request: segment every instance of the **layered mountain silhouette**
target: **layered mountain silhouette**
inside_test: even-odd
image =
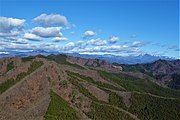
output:
[[[136,55],[120,56],[108,54],[100,55],[87,54],[71,53],[65,53],[70,56],[79,57],[87,59],[95,59],[104,60],[110,63],[128,64],[134,64],[141,63],[139,64],[145,63],[149,63],[154,62],[160,59],[163,60],[175,60],[175,58],[173,58],[165,56],[157,56],[148,54]],[[64,54],[63,53],[52,51],[47,51],[39,49],[40,50],[36,49],[38,50],[34,50],[27,52],[13,51],[7,51],[6,53],[0,54],[0,58],[7,57],[13,57],[18,56],[25,57],[38,55],[42,55],[47,56],[51,54],[56,54],[56,55],[60,54]]]
[[[180,60],[174,60],[169,61],[165,60],[159,60],[152,63],[131,65],[114,63],[113,64],[104,60],[89,58],[81,58],[62,54],[52,55],[45,56],[41,55],[25,57],[18,57],[0,58],[0,120],[92,120],[140,120],[180,120],[180,114],[179,110],[180,106],[180,89],[179,85],[180,71]]]

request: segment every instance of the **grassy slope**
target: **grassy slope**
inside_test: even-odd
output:
[[[92,119],[103,120],[111,120],[113,117],[113,120],[117,120],[122,119],[131,120],[132,118],[130,116],[123,112],[118,110],[119,109],[114,108],[113,106],[117,105],[118,107],[120,106],[124,106],[124,103],[122,102],[122,98],[116,95],[114,94],[116,93],[109,92],[110,98],[110,103],[106,103],[102,101],[100,101],[90,93],[89,92],[89,91],[82,86],[81,85],[78,81],[81,81],[82,83],[82,79],[85,82],[96,84],[92,78],[81,75],[76,73],[68,72],[68,76],[69,75],[71,79],[70,80],[72,83],[79,91],[81,93],[85,96],[92,100],[93,102],[91,106],[91,112],[84,113],[88,116],[88,117]],[[109,86],[104,86],[100,83],[99,82],[100,87],[107,88],[109,89]],[[120,102],[122,103],[117,103]],[[77,77],[74,77],[75,76]]]
[[[114,107],[121,108],[128,111],[133,114],[138,116],[139,119],[146,120],[152,119],[155,120],[163,120],[167,119],[180,120],[180,114],[179,110],[180,106],[180,99],[166,99],[149,95],[143,93],[149,93],[160,96],[169,97],[173,97],[180,98],[180,91],[173,90],[159,86],[152,82],[148,80],[144,80],[135,78],[127,75],[121,74],[117,74],[109,73],[102,71],[99,72],[102,77],[112,81],[120,85],[126,89],[126,91],[132,91],[131,101],[131,105],[129,109],[124,105],[122,97],[119,96],[114,92],[106,89],[118,90],[122,90],[108,84],[104,84],[95,81],[91,78],[86,76],[81,75],[77,73],[67,72],[71,79],[72,84],[84,95],[93,101],[91,107],[92,108],[91,112],[84,113],[91,119],[104,120],[117,120],[122,119],[129,120],[133,119],[130,116],[119,110]],[[74,120],[78,119],[76,111],[72,108],[69,105],[65,100],[52,91],[50,93],[51,97],[51,101],[45,116],[45,120]],[[104,103],[98,100],[86,89],[78,82],[83,81],[97,86],[101,89],[105,91],[109,94],[109,103]],[[60,56],[55,58],[47,58],[55,61],[59,63],[68,65],[82,69],[85,69],[77,64],[73,64],[66,61],[66,56]],[[4,91],[16,83],[15,80],[6,80],[8,81],[0,85],[0,94],[2,89]],[[28,74],[34,71],[38,65],[33,63],[31,70],[30,68],[27,73],[23,73],[17,76],[17,82],[23,78]],[[28,59],[24,61],[32,60],[28,58]],[[138,92],[132,92],[136,90]]]
[[[146,120],[152,119],[153,120],[168,120],[170,119],[175,120],[179,120],[180,118],[180,114],[179,110],[180,106],[180,98],[179,100],[180,95],[179,91],[169,89],[161,87],[155,84],[150,81],[142,80],[133,78],[129,78],[129,76],[124,76],[122,75],[112,74],[104,72],[100,72],[101,76],[113,81],[121,85],[126,88],[127,91],[139,91],[137,92],[132,92],[131,100],[131,104],[130,108],[124,108],[124,104],[120,104],[122,100],[117,97],[116,95],[111,93],[110,98],[110,103],[112,103],[116,106],[126,109],[130,112],[138,117],[139,119]],[[145,94],[146,92],[157,95],[161,96],[165,96],[163,97],[158,97]],[[178,98],[176,99],[170,99],[164,97],[176,97]]]
[[[95,103],[93,103],[92,106],[92,111],[88,113],[86,113],[88,117],[94,120],[133,120],[130,116],[122,112],[117,109],[116,109],[113,107],[106,105]]]
[[[80,66],[81,65],[71,63],[67,61],[66,60],[67,56],[66,58],[66,55],[61,54],[59,55],[50,55],[46,57],[47,56],[38,55],[37,57],[42,58],[49,59],[47,60],[52,60],[60,64],[71,65],[69,66],[75,67],[80,69],[84,69],[84,67]],[[31,61],[36,58],[36,56],[28,56],[30,57],[26,57],[22,58],[22,62],[26,62]]]
[[[14,68],[14,64],[13,61],[7,64],[7,72],[13,69]]]
[[[180,118],[180,114],[179,110],[180,106],[180,99],[164,99],[156,97],[152,97],[152,96],[145,94],[147,95],[142,95],[137,93],[133,93],[131,99],[132,104],[130,108],[129,109],[130,112],[138,116],[138,118],[143,119],[141,120],[146,120],[150,119],[155,120],[179,120]]]
[[[95,97],[85,88],[78,82],[78,79],[70,79],[71,82],[78,90],[80,92],[87,97],[94,101],[98,101],[99,100]]]
[[[124,73],[125,72],[141,72],[150,76],[151,77],[153,77],[152,71],[151,71],[146,68],[145,68],[143,64],[136,64],[134,65],[122,65]]]
[[[71,62],[66,61],[67,56],[65,55],[59,55],[55,56],[51,55],[46,57],[44,57],[50,60],[53,60],[58,63],[72,66],[80,69],[85,69],[83,67],[77,64],[69,63]]]
[[[86,82],[90,83],[91,85],[91,83],[98,86],[100,88],[106,88],[116,90],[123,90],[120,88],[118,88],[114,86],[109,84],[96,81],[95,81],[90,77],[78,74],[79,73],[75,73],[73,72],[67,71],[68,75],[72,77],[80,78],[80,79],[85,81]]]
[[[47,111],[45,117],[44,115],[45,120],[78,120],[77,113],[74,109],[69,106],[68,102],[67,102],[59,96],[56,93],[51,90],[50,94],[51,98],[51,102],[50,103]]]
[[[30,57],[25,57],[21,58],[21,61],[24,62],[33,61],[31,60],[35,59],[35,56],[28,56]]]
[[[154,83],[149,80],[144,80],[135,78],[125,75],[121,74],[117,74],[109,73],[102,71],[99,72],[101,76],[107,79],[111,80],[116,83],[124,87],[128,91],[135,91],[149,93],[156,95],[167,97],[179,97],[180,99],[180,91],[174,90],[167,88],[162,87]]]

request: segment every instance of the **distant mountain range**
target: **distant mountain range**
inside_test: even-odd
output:
[[[75,57],[87,58],[96,59],[104,60],[111,63],[127,64],[147,63],[150,63],[160,59],[163,60],[173,60],[176,58],[172,58],[164,56],[155,56],[148,54],[141,55],[135,56],[117,56],[108,54],[102,55],[96,55],[80,54],[68,54]]]
[[[165,56],[156,56],[148,54],[141,55],[135,56],[132,55],[128,56],[118,56],[109,54],[99,55],[80,54],[78,53],[63,53],[65,54],[76,57],[84,58],[89,59],[89,58],[92,59],[97,59],[104,60],[111,63],[128,64],[146,63],[151,63],[155,61],[160,59],[163,60],[173,60],[176,58],[173,58]],[[60,52],[56,52],[41,50],[32,50],[34,51],[26,52],[18,52],[20,51],[14,52],[16,51],[12,52],[9,52],[9,54],[0,54],[0,58],[9,57],[19,56],[21,57],[32,56],[39,55],[39,54],[47,56],[47,55],[54,54],[63,54]]]

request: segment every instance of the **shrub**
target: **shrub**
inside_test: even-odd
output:
[[[50,94],[51,100],[49,104],[48,109],[45,116],[44,115],[45,120],[78,120],[77,113],[73,108],[69,106],[68,102],[67,102],[62,98],[54,92],[51,89]]]
[[[13,61],[7,64],[7,72],[13,69],[14,67],[14,62]]]

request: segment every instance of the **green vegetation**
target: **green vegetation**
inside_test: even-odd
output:
[[[13,79],[9,79],[7,80],[1,84],[0,85],[0,94],[7,90],[9,88],[16,83],[15,82]]]
[[[109,92],[109,103],[112,105],[116,106],[120,108],[127,109],[123,101],[123,98],[119,96],[115,93],[113,92]]]
[[[89,83],[94,83],[95,82],[92,78],[82,75],[81,74],[68,71],[67,70],[68,75],[72,77],[74,77],[74,76],[83,80]]]
[[[168,83],[168,87],[175,89],[180,90],[180,74],[176,73],[177,74],[173,74],[172,78],[173,76],[173,80]]]
[[[140,119],[145,120],[179,120],[180,118],[180,114],[179,110],[180,106],[180,100],[178,99],[166,99],[155,97],[145,94],[132,93],[131,101],[132,103],[131,107],[129,109],[130,112],[139,116],[136,116]]]
[[[30,74],[38,68],[43,65],[43,62],[39,62],[36,61],[32,62],[30,68],[29,67],[27,72],[23,72],[17,75],[16,79],[10,79],[5,81],[4,83],[0,84],[0,94],[1,94],[11,87],[22,79],[26,76]]]
[[[104,78],[108,79],[120,85],[126,89],[126,91],[131,91],[132,93],[130,100],[131,101],[131,105],[128,109],[125,104],[122,97],[116,94],[116,93],[110,90],[115,90],[110,87],[105,86],[100,83],[95,81],[91,78],[80,74],[67,71],[68,75],[71,77],[71,81],[73,85],[75,85],[78,90],[83,94],[92,100],[93,102],[91,105],[91,111],[85,113],[89,118],[93,119],[102,120],[100,119],[107,120],[114,118],[113,119],[113,120],[126,119],[124,120],[132,119],[131,117],[123,112],[120,111],[119,108],[123,109],[135,115],[140,119],[147,120],[151,119],[155,120],[172,119],[176,120],[180,119],[180,114],[178,109],[180,108],[180,100],[178,99],[180,95],[179,91],[173,90],[159,86],[151,81],[137,78],[129,76],[130,75],[122,74],[108,73],[103,71],[99,71],[100,75]],[[90,84],[96,85],[101,89],[108,93],[109,95],[109,103],[104,103],[106,102],[99,101],[80,84],[80,82],[86,82]],[[178,97],[174,99],[167,98],[166,97]],[[146,93],[151,93],[152,95],[148,94]]]
[[[156,84],[149,80],[140,79],[129,76],[124,74],[120,74],[108,73],[104,71],[99,71],[100,75],[105,78],[111,80],[116,83],[122,86],[128,91],[136,91],[144,93],[150,93],[156,95],[168,97],[180,97],[180,91],[174,90],[167,88],[162,87]]]
[[[73,79],[71,78],[70,80],[73,85],[78,89],[78,91],[87,97],[94,101],[98,101],[98,99],[94,96],[86,89],[79,83],[78,84],[78,80],[77,79]]]
[[[143,74],[146,70],[144,66],[140,64],[135,64],[137,65],[122,65],[123,69],[123,71],[128,72],[143,72]]]
[[[60,82],[60,85],[64,87],[65,88],[67,88],[68,82],[67,80],[64,80]]]
[[[35,56],[31,56],[22,58],[21,57],[21,61],[24,62],[33,61],[31,60],[35,59]]]
[[[116,90],[123,90],[120,88],[118,88],[112,85],[105,83],[100,82],[98,81],[94,81],[91,77],[83,76],[85,75],[80,75],[80,74],[68,71],[67,70],[68,75],[74,78],[79,78],[89,83],[96,85],[100,88],[106,88]]]
[[[7,72],[13,69],[14,67],[14,62],[13,61],[7,64]]]
[[[87,116],[94,120],[113,120],[111,119],[116,120],[133,120],[130,116],[120,111],[112,106],[107,105],[103,104],[96,103],[92,103],[92,108],[91,112],[85,114],[87,115]]]
[[[26,74],[27,74],[27,75],[31,73],[44,64],[43,63],[42,61],[34,61],[33,63],[32,61],[30,68],[28,68],[28,70]]]
[[[50,55],[46,57],[47,59],[52,60],[60,64],[70,65],[70,66],[80,69],[85,69],[85,68],[77,64],[69,63],[71,62],[66,61],[67,56],[62,54],[58,54],[60,55]]]
[[[126,72],[141,72],[151,77],[153,77],[152,71],[148,70],[143,64],[138,64],[134,65],[122,65],[123,71]]]
[[[68,102],[67,102],[62,98],[54,92],[51,89],[50,93],[51,99],[51,103],[50,101],[49,106],[45,116],[44,115],[45,120],[78,120],[77,113],[74,109],[69,106]]]
[[[92,78],[81,75],[77,73],[67,72],[70,77],[71,77],[70,80],[74,86],[78,89],[78,91],[93,101],[92,105],[91,106],[92,109],[91,112],[85,113],[86,115],[92,119],[103,120],[109,120],[113,118],[113,120],[117,120],[122,119],[131,120],[132,118],[128,115],[118,110],[118,108],[113,107],[115,106],[123,108],[126,108],[122,100],[122,97],[121,97],[110,91],[103,88],[108,86],[103,86],[103,84],[99,82],[95,82]],[[109,93],[109,102],[108,104],[102,101],[100,101],[90,93],[89,92],[89,91],[82,86],[78,81],[85,81],[89,83],[97,84],[101,87],[108,93]],[[80,78],[84,80],[80,80],[77,78]]]

